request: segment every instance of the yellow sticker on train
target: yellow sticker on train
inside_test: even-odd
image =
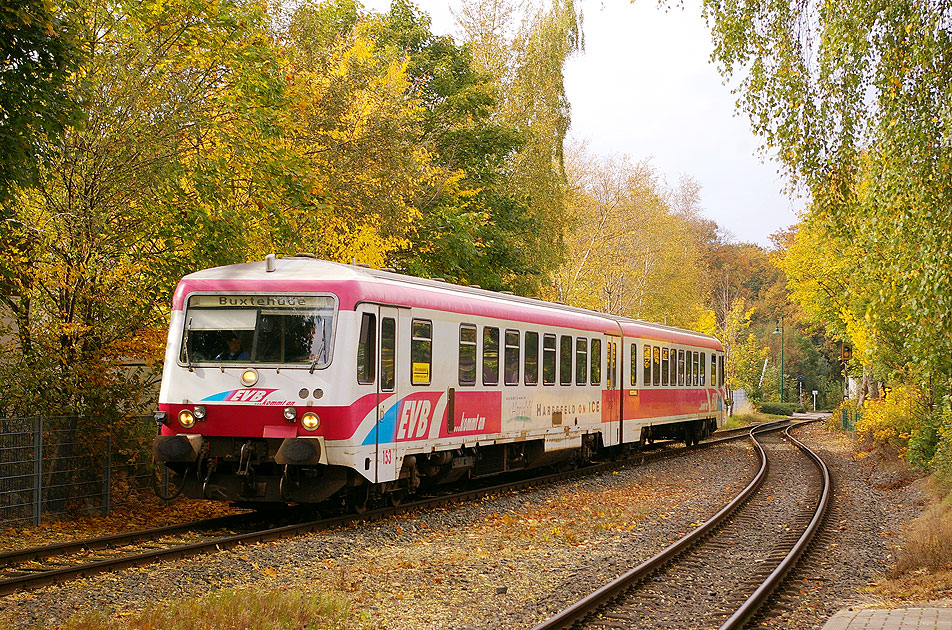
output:
[[[417,383],[425,383],[430,381],[430,363],[414,362],[412,365],[412,382]]]

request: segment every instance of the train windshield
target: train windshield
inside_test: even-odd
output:
[[[270,364],[294,364],[312,369],[326,367],[332,359],[336,306],[336,300],[333,296],[237,295],[194,295],[189,297],[185,318],[184,333],[180,361],[185,364],[215,363]]]

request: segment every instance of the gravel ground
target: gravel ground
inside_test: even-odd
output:
[[[363,615],[357,626],[377,629],[528,629],[664,547],[713,513],[745,485],[754,473],[755,457],[747,442],[736,442],[595,477],[532,490],[493,496],[473,503],[394,517],[382,522],[370,523],[94,577],[0,599],[0,623],[17,628],[55,625],[79,611],[94,609],[123,612],[224,587],[295,588],[344,594]],[[854,462],[847,442],[815,426],[801,431],[810,444],[816,443],[833,470],[837,496],[831,521],[834,533],[819,540],[812,560],[826,572],[823,579],[803,583],[804,604],[768,622],[782,628],[814,628],[843,604],[858,600],[858,589],[888,565],[891,533],[917,512],[911,491],[870,487],[862,462]]]

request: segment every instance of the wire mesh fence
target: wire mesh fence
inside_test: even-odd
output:
[[[38,524],[48,515],[60,515],[68,513],[105,514],[113,507],[134,501],[137,493],[149,489],[152,483],[151,442],[155,429],[150,417],[135,418],[135,435],[124,437],[121,447],[108,435],[88,437],[88,422],[81,416],[35,416],[22,418],[0,418],[0,528]]]

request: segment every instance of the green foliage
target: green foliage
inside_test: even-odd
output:
[[[304,592],[300,590],[226,589],[164,605],[151,607],[143,611],[116,617],[99,611],[79,614],[70,619],[63,627],[69,630],[132,630],[154,628],[169,630],[272,630],[346,630],[361,626],[352,613],[352,604],[348,599],[332,594]]]
[[[803,412],[804,408],[797,403],[762,402],[759,406],[761,412],[765,414],[785,416],[789,416],[796,412]]]
[[[29,185],[37,175],[37,166],[48,157],[46,143],[58,141],[70,126],[80,121],[81,111],[75,94],[69,88],[70,75],[78,70],[84,55],[82,33],[79,28],[79,3],[68,0],[54,3],[49,0],[8,0],[0,4],[0,127],[0,208],[6,207],[12,188],[17,185]],[[0,228],[0,241],[5,233]],[[0,212],[0,220],[7,218]]]

